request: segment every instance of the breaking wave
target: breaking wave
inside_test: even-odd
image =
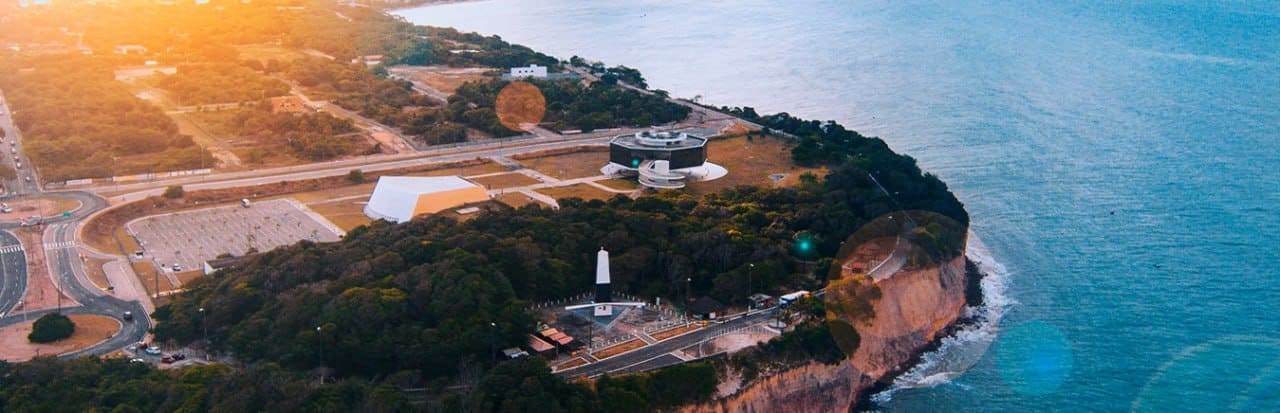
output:
[[[966,255],[984,275],[980,284],[983,295],[983,305],[965,307],[961,320],[962,325],[953,335],[943,338],[939,347],[934,351],[924,354],[916,365],[895,379],[890,388],[871,396],[871,401],[877,405],[883,405],[892,400],[893,394],[899,390],[937,386],[949,383],[973,366],[981,359],[996,336],[1000,320],[1007,309],[1017,303],[1006,295],[1009,274],[1006,268],[995,259],[983,243],[971,232],[969,236]]]

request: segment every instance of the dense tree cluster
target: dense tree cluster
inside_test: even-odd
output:
[[[70,360],[44,357],[20,364],[0,363],[0,412],[95,412],[353,412],[399,412],[412,411],[401,388],[403,382],[391,377],[376,385],[363,380],[347,380],[330,384],[318,385],[314,376],[266,365],[234,370],[224,365],[194,366],[178,370],[161,371],[146,363],[132,363],[120,358],[81,358]]]
[[[428,27],[432,44],[439,50],[433,55],[432,63],[460,67],[476,66],[502,68],[525,66],[532,64],[546,66],[552,71],[558,71],[561,67],[558,59],[535,51],[525,46],[506,42],[496,35],[488,36],[467,32],[460,32],[453,28]]]
[[[298,158],[312,160],[325,160],[351,154],[355,148],[353,140],[358,138],[350,135],[357,130],[349,120],[337,118],[327,113],[315,112],[295,114],[291,113],[272,113],[270,103],[264,102],[256,107],[237,112],[231,122],[238,127],[238,135],[263,143],[285,145]]]
[[[601,62],[590,62],[576,55],[570,58],[569,65],[586,69],[591,73],[598,76],[607,83],[613,83],[620,81],[629,85],[645,89],[649,88],[640,70],[621,65],[612,67],[607,67]]]
[[[71,336],[75,330],[75,325],[69,318],[64,315],[57,313],[50,313],[40,317],[34,322],[31,333],[28,336],[29,341],[36,343],[47,343],[63,339]]]
[[[690,108],[670,102],[662,98],[598,82],[587,86],[575,81],[559,81],[528,79],[542,94],[546,102],[546,111],[542,121],[557,130],[580,129],[585,131],[613,127],[643,127],[683,120],[691,112]],[[494,111],[494,105],[499,92],[511,82],[496,80],[481,82],[469,82],[461,86],[449,100],[451,119],[499,136],[506,136],[518,133],[505,128]]]
[[[182,105],[190,105],[236,103],[261,100],[270,97],[282,96],[289,93],[289,86],[278,80],[266,77],[254,70],[243,65],[231,63],[212,63],[193,65],[179,65],[175,74],[166,76],[159,80],[157,85],[168,92]]]
[[[154,171],[196,169],[202,165],[202,155],[208,162],[208,154],[196,145],[189,136],[179,135],[176,124],[158,108],[136,97],[121,83],[114,80],[110,65],[103,61],[76,55],[56,55],[47,57],[0,62],[0,87],[4,90],[18,127],[24,131],[24,151],[40,168],[41,176],[52,181]],[[148,160],[135,162],[128,156],[149,154]]]
[[[602,245],[611,250],[615,288],[647,296],[679,297],[709,295],[725,302],[741,303],[751,291],[745,283],[750,275],[757,291],[778,292],[819,287],[827,271],[811,264],[834,255],[842,241],[865,223],[899,208],[933,208],[965,224],[968,216],[945,187],[931,187],[910,158],[895,155],[877,139],[859,138],[867,158],[845,163],[821,181],[810,181],[797,188],[763,189],[745,186],[700,198],[674,191],[634,200],[620,197],[607,201],[562,201],[560,211],[531,207],[489,214],[459,224],[440,216],[398,225],[379,223],[351,231],[343,242],[328,244],[303,243],[264,254],[207,282],[199,283],[156,312],[158,339],[185,342],[202,337],[198,308],[206,307],[212,344],[247,361],[269,361],[300,370],[326,366],[342,377],[378,377],[405,371],[441,387],[455,384],[467,364],[488,358],[490,333],[496,334],[498,348],[520,345],[533,323],[521,309],[530,302],[579,293],[590,285],[595,251]],[[821,325],[813,337],[799,341],[797,354],[819,354],[833,336]],[[898,193],[890,200],[867,178],[869,170],[881,170],[884,184]],[[799,238],[813,243],[814,248],[796,248]],[[690,292],[682,291],[685,279],[692,279]],[[945,254],[960,254],[959,246],[952,246]]]

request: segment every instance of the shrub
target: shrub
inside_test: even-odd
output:
[[[365,182],[365,177],[362,171],[363,170],[355,169],[348,172],[347,180],[353,183],[360,184]]]
[[[166,188],[163,194],[164,198],[174,199],[181,198],[184,194],[184,190],[182,186],[170,186]]]
[[[43,316],[34,323],[32,331],[28,336],[29,341],[36,343],[47,343],[63,339],[70,336],[74,333],[75,327],[74,323],[66,316],[56,313],[51,313]]]

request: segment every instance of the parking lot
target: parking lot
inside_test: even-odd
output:
[[[247,208],[236,205],[145,217],[126,224],[127,231],[139,241],[146,258],[151,259],[165,271],[172,271],[176,262],[183,271],[202,269],[204,262],[222,254],[243,255],[252,250],[262,252],[303,240],[330,242],[338,240],[341,231],[318,215],[289,198],[254,203]]]

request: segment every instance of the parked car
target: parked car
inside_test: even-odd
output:
[[[141,358],[134,358],[129,360],[132,363],[145,363],[145,360]]]
[[[125,311],[122,316],[122,318],[126,321],[132,321],[133,319],[133,315],[131,311]]]
[[[160,349],[158,347],[152,346],[147,348],[143,351],[147,354],[152,355],[160,355],[161,353]]]
[[[175,361],[173,357],[169,356],[166,356],[161,359],[161,362],[167,364],[172,363]]]
[[[185,354],[181,353],[176,353],[171,356],[174,361],[180,361],[185,359],[186,358]]]
[[[182,270],[182,268],[180,264],[178,263],[174,263],[172,267],[174,273],[175,272],[181,272]]]

